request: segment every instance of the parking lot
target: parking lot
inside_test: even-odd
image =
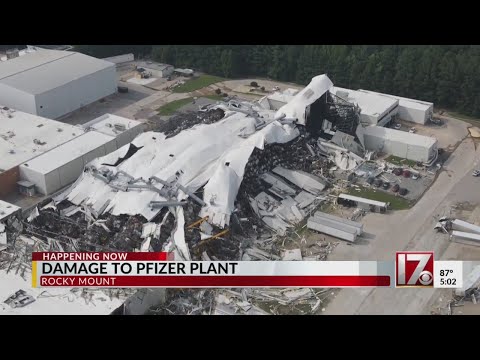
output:
[[[129,91],[126,93],[122,93],[118,92],[100,100],[85,106],[57,120],[73,125],[83,124],[101,116],[107,113],[115,114],[120,110],[148,97],[153,91],[147,89],[143,89],[139,86],[132,86],[129,84]]]

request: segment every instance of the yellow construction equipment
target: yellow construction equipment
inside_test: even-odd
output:
[[[219,233],[211,236],[211,237],[201,240],[200,242],[195,245],[197,247],[203,245],[211,240],[218,238],[228,233],[229,231],[229,229],[225,229]]]
[[[187,229],[190,229],[196,227],[198,225],[199,225],[205,221],[208,220],[208,216],[206,216],[193,223],[188,226],[187,225]]]

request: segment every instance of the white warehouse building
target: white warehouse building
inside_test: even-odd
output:
[[[28,181],[35,184],[35,190],[44,195],[50,195],[73,183],[83,172],[85,165],[94,159],[111,153],[131,142],[144,130],[144,124],[138,121],[133,120],[110,114],[106,114],[80,127],[81,135],[25,162],[19,167],[20,179]]]
[[[153,77],[158,78],[165,78],[171,75],[174,71],[174,67],[171,65],[167,64],[163,64],[150,61],[142,61],[137,63],[137,70],[140,69],[144,69],[145,71],[150,72]]]
[[[379,95],[399,100],[398,109],[398,117],[403,120],[412,122],[420,124],[424,124],[431,120],[433,116],[433,103],[390,95],[375,92],[364,90],[358,90],[361,92]]]
[[[401,131],[377,126],[369,126],[364,128],[362,132],[364,141],[365,149],[368,150],[390,154],[399,157],[415,161],[429,164],[436,160],[438,153],[438,143],[436,138]]]
[[[116,69],[115,64],[76,52],[40,49],[27,52],[23,55],[4,61],[0,61],[0,103],[4,105],[21,111],[51,119],[55,119],[116,92],[117,88]]]

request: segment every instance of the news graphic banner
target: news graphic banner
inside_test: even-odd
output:
[[[395,261],[174,261],[172,253],[159,252],[155,253],[136,252],[132,253],[120,252],[84,252],[37,252],[32,254],[32,287],[96,287],[131,288],[203,288],[302,287],[322,288],[403,287],[424,287],[461,288],[463,280],[462,261],[434,261],[433,252],[407,252],[397,253]]]

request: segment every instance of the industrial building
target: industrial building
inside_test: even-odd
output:
[[[394,119],[398,111],[399,100],[391,97],[384,96],[380,94],[353,90],[337,87],[332,87],[329,91],[333,94],[350,103],[358,105],[360,109],[360,123],[364,126],[374,125],[379,126],[384,126]]]
[[[412,122],[420,124],[424,124],[431,120],[433,116],[433,103],[417,100],[390,95],[375,92],[364,90],[358,90],[361,92],[379,95],[399,100],[398,107],[398,117],[403,120]]]
[[[174,68],[172,65],[164,64],[148,61],[137,62],[137,70],[142,69],[147,72],[151,74],[152,77],[159,78],[165,78],[169,76],[174,72]]]
[[[364,144],[366,150],[389,154],[402,158],[424,163],[429,164],[436,160],[438,153],[438,143],[436,138],[396,130],[389,128],[374,126],[370,126],[362,129]]]
[[[118,148],[133,141],[134,138],[144,131],[144,123],[115,115],[109,114],[104,114],[104,115],[89,122],[81,126],[87,131],[93,130],[116,138]]]
[[[143,123],[114,115],[106,114],[80,127],[70,125],[12,109],[4,110],[0,107],[0,197],[4,197],[11,193],[34,184],[36,191],[44,195],[49,195],[75,181],[82,172],[85,164],[97,157],[106,155],[129,143],[139,134],[143,131]]]
[[[116,92],[117,84],[115,64],[76,52],[41,49],[30,49],[22,54],[0,62],[0,103],[4,105],[18,110],[52,119],[55,119]]]
[[[20,175],[21,179],[29,181],[36,185],[36,191],[44,195],[49,195],[74,182],[82,172],[86,164],[92,160],[110,153],[117,149],[115,138],[95,131],[90,131],[60,146],[25,163],[20,166]]]
[[[44,118],[30,114],[0,106],[0,198],[15,191],[19,180],[19,166],[25,162],[77,137],[83,134],[83,130],[71,125]]]

